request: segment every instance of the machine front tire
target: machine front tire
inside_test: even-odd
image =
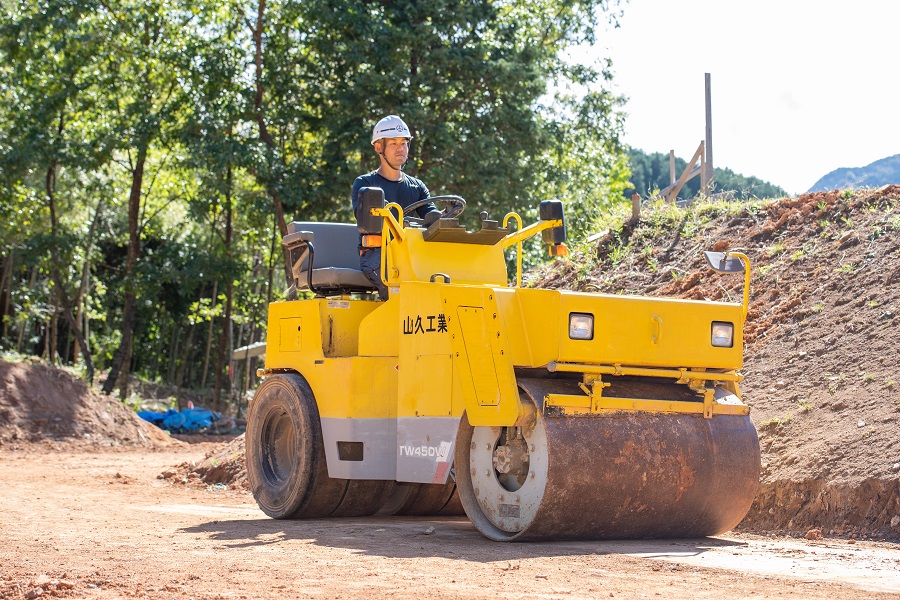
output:
[[[392,482],[379,480],[352,480],[331,478],[328,474],[320,417],[314,394],[305,379],[298,374],[285,373],[267,377],[259,387],[248,411],[248,425],[245,437],[247,474],[252,493],[262,511],[275,519],[305,519],[329,517],[354,517],[374,514],[383,506],[393,487]]]
[[[455,516],[465,514],[460,503],[455,483],[450,481],[444,484],[397,483],[378,514],[385,515],[412,516]]]
[[[245,439],[247,472],[251,490],[261,510],[271,517],[278,519],[297,517],[312,500],[316,475],[324,465],[325,458],[322,449],[322,436],[318,413],[312,392],[304,379],[298,375],[280,374],[266,378],[259,387],[249,407],[247,429]]]

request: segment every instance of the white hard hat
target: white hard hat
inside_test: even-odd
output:
[[[404,121],[398,116],[392,114],[381,119],[373,128],[371,144],[373,144],[379,139],[400,137],[412,139],[412,136],[408,127]]]

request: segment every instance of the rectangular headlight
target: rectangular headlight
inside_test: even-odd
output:
[[[711,328],[711,344],[715,347],[720,347],[729,348],[733,347],[734,335],[734,325],[729,322],[725,322],[713,321]]]
[[[589,340],[593,339],[593,315],[586,313],[570,313],[569,322],[569,335],[570,339],[579,340]]]

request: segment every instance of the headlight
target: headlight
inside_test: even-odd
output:
[[[723,322],[713,321],[711,329],[711,344],[715,347],[720,347],[729,348],[733,347],[734,335],[734,325],[729,322]]]
[[[570,313],[569,324],[569,335],[570,339],[583,340],[589,340],[593,339],[593,315],[584,313]]]

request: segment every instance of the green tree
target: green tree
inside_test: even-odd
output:
[[[182,57],[184,32],[194,19],[194,14],[174,0],[121,0],[107,3],[108,16],[115,24],[111,30],[112,39],[107,47],[108,59],[104,65],[113,75],[111,93],[117,102],[116,151],[130,180],[127,204],[127,253],[123,274],[124,296],[120,342],[113,357],[103,391],[109,394],[118,383],[123,398],[127,396],[129,366],[131,362],[136,309],[138,295],[137,266],[141,256],[142,232],[148,221],[144,216],[155,214],[145,206],[158,172],[147,177],[149,167],[162,170],[172,150],[171,129],[177,124],[183,99],[177,66],[185,62]]]
[[[103,389],[127,396],[128,373],[196,388],[211,384],[218,399],[232,347],[259,340],[265,324],[265,302],[278,298],[287,276],[280,238],[292,218],[350,221],[349,191],[353,178],[377,165],[367,134],[384,113],[401,113],[415,129],[414,154],[407,170],[424,178],[435,193],[461,193],[476,210],[528,212],[545,198],[566,199],[571,228],[585,229],[595,213],[620,197],[627,171],[620,145],[620,100],[608,91],[609,69],[567,64],[561,52],[572,44],[593,41],[618,1],[368,0],[259,0],[249,3],[237,0],[5,0],[0,7],[0,209],[0,343],[72,362],[77,355],[109,371]]]
[[[550,83],[586,86],[603,82],[608,72],[565,64],[560,51],[571,44],[594,40],[600,17],[616,3],[603,0],[570,3],[409,0],[388,3],[354,0],[328,0],[320,3],[267,5],[260,1],[256,28],[256,106],[261,139],[266,140],[265,161],[255,169],[264,187],[280,196],[287,213],[302,213],[305,218],[349,218],[348,191],[353,178],[376,165],[367,134],[379,117],[392,112],[404,116],[415,136],[409,172],[426,180],[436,193],[454,193],[469,198],[475,206],[493,210],[520,209],[534,201],[538,182],[546,182],[542,174],[566,163],[565,153],[589,143],[573,123],[589,121],[596,126],[616,104],[608,93],[585,98],[556,95],[557,111],[548,111],[542,103]],[[595,146],[616,155],[619,122],[610,130],[593,129],[601,141]],[[540,189],[538,197],[549,197],[559,189]]]
[[[35,257],[35,268],[45,271],[52,283],[48,307],[59,305],[82,354],[89,379],[93,378],[93,361],[82,327],[82,302],[86,289],[91,251],[104,198],[85,195],[97,178],[96,173],[106,161],[106,132],[96,107],[103,102],[95,92],[103,82],[96,72],[96,55],[102,44],[97,17],[84,3],[43,1],[33,5],[23,5],[16,20],[6,21],[0,30],[7,85],[1,90],[8,107],[7,118],[0,124],[7,144],[0,148],[0,167],[5,195],[16,197],[20,206],[34,204],[37,211],[17,211],[18,215],[38,214],[46,218],[26,222],[12,220],[19,234],[4,239],[12,241],[9,258],[16,243],[27,242],[42,258]],[[49,309],[50,323],[46,335],[54,351],[48,353],[48,359],[54,361],[57,347],[55,318],[58,311]]]

